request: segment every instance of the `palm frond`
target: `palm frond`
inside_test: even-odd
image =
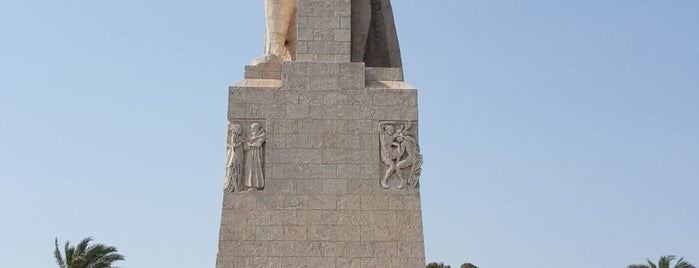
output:
[[[55,238],[55,247],[54,256],[56,260],[56,261],[60,268],[66,268],[66,263],[62,256],[58,246],[58,240],[59,239]]]
[[[70,267],[73,260],[75,249],[74,247],[70,247],[70,242],[68,241],[67,240],[64,246],[65,261],[67,266]]]
[[[123,255],[118,254],[116,247],[107,246],[100,244],[98,244],[88,247],[85,257],[86,261],[92,265],[87,268],[95,268],[110,267],[113,262],[119,261],[124,259]]]
[[[83,239],[76,247],[76,255],[84,255],[84,254],[86,251],[90,242],[92,241],[92,237],[90,237]]]
[[[647,260],[648,264],[649,264],[650,268],[658,268],[658,266],[651,261],[649,260]]]
[[[90,245],[92,238],[88,237],[75,246],[71,246],[69,241],[65,243],[65,260],[62,258],[58,249],[58,241],[56,238],[56,250],[54,253],[61,268],[112,268],[112,263],[117,261],[124,260],[124,256],[117,253],[117,249],[115,247],[98,244]]]
[[[680,258],[677,263],[674,267],[675,268],[696,268],[693,264],[689,263],[688,262],[683,259],[685,258]]]
[[[658,263],[659,268],[671,268],[670,265],[670,263],[677,258],[673,255],[669,255],[665,256],[661,256],[661,257]]]

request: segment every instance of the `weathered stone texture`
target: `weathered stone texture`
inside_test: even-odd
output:
[[[265,121],[268,141],[265,156],[265,174],[268,183],[263,191],[236,193],[225,193],[224,198],[218,262],[217,268],[250,267],[424,267],[424,251],[419,189],[385,190],[380,187],[379,122],[386,120],[417,121],[417,91],[404,84],[401,88],[365,88],[366,81],[396,81],[402,83],[402,72],[398,69],[366,69],[362,63],[332,63],[286,62],[283,68],[281,88],[233,86],[230,90],[230,107],[228,117],[232,120],[251,118]]]
[[[386,121],[417,122],[417,90],[404,82],[402,68],[381,68],[364,66],[401,66],[389,0],[381,0],[372,5],[372,24],[366,62],[351,62],[353,25],[350,0],[298,0],[296,61],[284,62],[282,68],[246,67],[245,79],[230,88],[228,120],[242,122],[262,122],[266,131],[264,162],[265,188],[259,191],[224,193],[217,268],[303,267],[422,268],[425,264],[419,188],[385,189],[378,182],[385,175],[380,153],[380,123]]]
[[[325,1],[309,0],[298,0],[298,36],[297,61],[314,62],[350,62],[351,44],[351,23],[350,0],[329,0]]]

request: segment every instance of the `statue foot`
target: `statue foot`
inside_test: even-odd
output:
[[[388,177],[385,177],[380,180],[381,187],[385,189],[389,189],[390,187],[390,186],[387,182]]]
[[[403,189],[406,185],[407,184],[403,181],[405,180],[400,180],[400,184],[395,188],[399,189]]]
[[[283,59],[274,54],[266,54],[261,56],[254,59],[251,63],[252,66],[260,67],[264,69],[273,68],[277,69],[281,68],[282,60]]]

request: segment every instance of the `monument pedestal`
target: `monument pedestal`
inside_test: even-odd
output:
[[[244,126],[256,121],[266,128],[267,139],[264,157],[265,188],[261,190],[225,193],[223,207],[217,268],[250,267],[424,267],[424,250],[419,189],[407,185],[402,189],[397,189],[400,183],[395,175],[388,180],[389,189],[384,189],[379,182],[385,175],[386,168],[381,159],[381,122],[400,124],[417,122],[417,90],[402,82],[402,71],[397,68],[365,68],[363,63],[286,62],[283,67],[281,88],[274,88],[274,80],[243,81],[230,88],[230,101],[229,120]]]
[[[389,0],[370,1],[348,0],[328,1],[298,0],[298,25],[287,26],[298,31],[289,52],[297,60],[284,62],[282,66],[260,65],[246,67],[245,79],[230,87],[228,116],[229,124],[226,178],[217,262],[217,268],[249,267],[254,268],[308,267],[425,268],[419,182],[422,161],[417,140],[418,129],[417,90],[404,82],[401,68],[365,67],[365,62],[349,62],[358,53],[352,38],[359,36],[367,37],[365,57],[369,66],[400,66],[400,56],[393,26]],[[364,33],[355,31],[354,26],[369,26],[369,21],[360,19],[372,16],[382,16],[371,20],[374,25]],[[360,2],[370,9],[360,9],[354,2]],[[276,20],[268,17],[268,24]]]

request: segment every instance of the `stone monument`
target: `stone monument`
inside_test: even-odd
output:
[[[384,267],[421,268],[425,266],[419,183],[422,161],[418,140],[417,90],[404,82],[400,54],[390,0],[265,0],[267,34],[264,54],[245,67],[245,78],[229,88],[228,134],[225,166],[224,195],[217,263],[216,268],[249,267],[253,268],[310,267]]]

